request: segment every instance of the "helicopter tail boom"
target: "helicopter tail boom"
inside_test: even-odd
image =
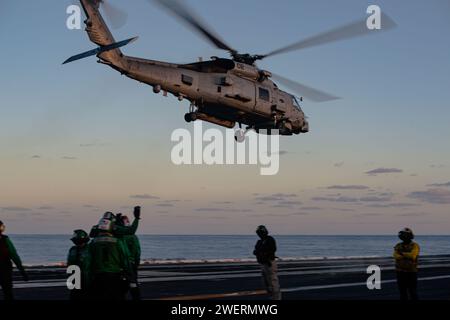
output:
[[[80,0],[81,5],[85,13],[87,18],[85,21],[87,34],[92,42],[99,46],[99,49],[94,49],[100,51],[95,53],[101,59],[121,70],[126,70],[128,66],[126,61],[123,57],[123,55],[119,48],[120,47],[127,44],[132,41],[127,40],[117,43],[115,40],[110,30],[104,20],[100,12],[99,8],[103,0]],[[93,50],[91,51],[84,54],[92,53],[94,50]],[[118,44],[126,43],[122,45],[118,45]],[[103,49],[107,47],[107,50]]]

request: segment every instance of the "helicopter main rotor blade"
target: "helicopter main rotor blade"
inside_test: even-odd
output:
[[[122,27],[126,24],[128,18],[128,14],[126,12],[111,4],[109,0],[103,0],[102,3],[103,10],[104,12],[111,24],[114,29],[118,29]]]
[[[265,55],[258,56],[262,59],[276,55],[289,52],[303,49],[321,45],[334,42],[353,38],[371,34],[376,34],[380,31],[386,31],[395,28],[397,25],[389,16],[383,13],[381,18],[382,30],[370,30],[367,26],[367,21],[366,19],[345,25],[319,34],[273,51]]]
[[[155,2],[169,11],[183,20],[187,24],[204,36],[218,48],[221,49],[226,50],[232,53],[238,52],[225,43],[220,37],[202,22],[200,20],[190,9],[177,0],[148,0]]]
[[[272,73],[272,78],[279,83],[292,90],[293,90],[305,98],[312,101],[317,102],[323,102],[337,100],[341,98],[319,90],[313,88],[283,77]]]

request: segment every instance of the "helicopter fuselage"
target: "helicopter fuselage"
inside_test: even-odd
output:
[[[309,126],[304,114],[294,96],[279,89],[270,79],[271,73],[260,69],[253,65],[239,62],[229,59],[221,59],[217,58],[207,61],[188,64],[176,64],[125,56],[118,48],[97,54],[99,62],[108,65],[130,78],[152,86],[155,93],[164,92],[173,94],[181,101],[185,99],[191,102],[190,112],[185,115],[185,120],[189,122],[199,120],[207,121],[228,128],[233,128],[237,123],[247,125],[247,129],[264,130],[278,129],[280,135],[289,135],[309,132]],[[99,11],[100,0],[80,0],[87,17],[85,22],[87,33],[91,41],[101,46],[106,46],[116,42]]]
[[[177,97],[181,101],[185,99],[191,102],[191,112],[185,116],[187,121],[203,120],[233,129],[236,123],[240,123],[257,130],[264,129],[279,129],[281,134],[290,135],[308,131],[308,125],[303,112],[292,95],[281,90],[267,77],[271,75],[254,67],[242,64],[226,59],[218,59],[185,65],[174,64],[124,56],[126,70],[118,70],[127,76],[135,80],[151,85],[155,93],[168,92]]]

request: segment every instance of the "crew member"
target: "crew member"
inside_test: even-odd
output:
[[[130,269],[129,290],[131,294],[133,300],[137,301],[141,299],[139,286],[138,281],[138,269],[140,264],[141,254],[141,249],[139,239],[134,233],[133,235],[125,235],[118,238],[122,239],[123,243],[127,250],[128,257],[130,265]],[[131,225],[129,218],[125,216],[120,215],[120,220],[118,214],[118,225],[125,227],[130,227]],[[137,210],[140,210],[140,208],[136,206]]]
[[[94,299],[103,300],[125,300],[123,288],[123,283],[130,273],[128,257],[122,241],[113,235],[115,220],[115,216],[108,211],[100,221],[97,227],[97,235],[92,241],[89,247],[91,256],[91,268],[92,282],[91,291]]]
[[[90,260],[89,243],[90,239],[87,233],[83,230],[75,230],[71,240],[71,241],[76,245],[70,248],[67,260],[67,266],[75,265],[79,267],[81,271],[81,288],[71,290],[70,295],[71,300],[84,300],[88,299],[88,295],[90,283]]]
[[[14,300],[13,289],[13,268],[12,261],[19,270],[24,280],[24,281],[28,281],[28,277],[23,266],[20,258],[12,242],[8,236],[4,235],[5,227],[4,223],[0,220],[0,285],[3,291],[4,299],[7,300]]]
[[[275,253],[277,249],[275,240],[269,233],[265,226],[262,225],[257,228],[256,233],[259,236],[260,240],[258,240],[255,246],[254,254],[256,257],[259,264],[261,265],[263,280],[268,293],[270,294],[273,300],[281,300],[281,294],[278,276],[277,273],[277,265]]]
[[[401,300],[418,300],[417,290],[418,272],[418,260],[420,249],[419,245],[411,240],[415,239],[412,230],[408,228],[405,228],[399,232],[398,237],[403,241],[397,244],[394,249],[394,256],[396,268],[398,285]]]

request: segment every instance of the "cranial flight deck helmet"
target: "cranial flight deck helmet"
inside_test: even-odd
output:
[[[267,236],[269,233],[267,229],[264,225],[260,225],[260,227],[259,225],[256,231],[257,235],[261,237]]]
[[[398,237],[403,241],[410,241],[414,239],[414,235],[412,230],[409,228],[404,228],[398,233]]]
[[[114,224],[116,221],[116,216],[111,212],[106,212],[100,220],[98,224],[98,228],[100,231],[101,232],[111,232],[113,229]]]
[[[88,234],[83,230],[82,230],[78,229],[80,230],[75,230],[71,239],[71,240],[75,245],[79,245],[84,244],[89,242],[90,238]]]

